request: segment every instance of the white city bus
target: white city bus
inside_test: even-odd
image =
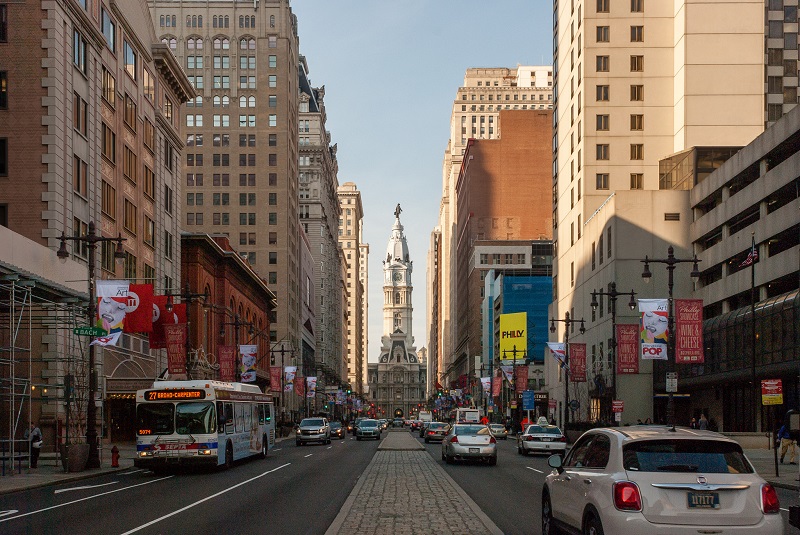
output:
[[[201,465],[230,467],[233,461],[255,455],[265,457],[275,443],[274,407],[270,396],[263,394],[256,385],[215,381],[193,380],[189,381],[155,381],[151,389],[139,390],[136,397],[137,453],[134,463],[136,467],[156,470],[178,465],[194,466]]]

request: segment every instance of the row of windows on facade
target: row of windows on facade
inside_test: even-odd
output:
[[[611,0],[596,0],[596,13],[609,13],[610,11]],[[630,0],[630,12],[635,13],[639,13],[644,12],[644,0]],[[571,0],[572,6],[572,11],[574,14],[575,6],[575,0]],[[622,4],[627,0],[615,0]],[[580,18],[580,6],[578,6],[579,16]]]
[[[230,186],[230,174],[226,173],[213,173],[211,186],[227,187]],[[239,173],[239,187],[252,187],[256,186],[256,173]],[[186,178],[186,185],[191,186],[204,187],[204,173],[187,173]],[[278,185],[277,173],[268,173],[268,185],[273,187]]]
[[[231,126],[230,114],[212,114],[212,126],[219,127],[227,128]],[[240,128],[255,128],[257,123],[255,114],[250,115],[240,114],[238,123]],[[188,114],[186,117],[186,127],[204,127],[203,114]],[[276,114],[268,114],[268,127],[272,128],[277,127],[278,119]]]
[[[229,28],[230,18],[228,15],[212,15],[212,28]],[[159,15],[159,27],[177,27],[177,15]],[[187,15],[186,20],[186,27],[191,28],[203,28],[203,15]],[[250,16],[240,15],[238,18],[239,28],[256,28],[256,16]],[[269,27],[275,28],[275,16],[271,15],[269,19]]]
[[[212,39],[210,38],[213,50],[230,50],[230,38],[223,36],[217,36]],[[186,42],[186,46],[187,50],[202,50],[204,47],[204,37],[189,37]],[[252,37],[243,37],[238,40],[240,50],[256,50],[256,39]],[[177,50],[178,39],[174,36],[167,35],[161,37],[161,42],[166,45],[174,54]],[[268,48],[277,48],[277,36],[268,36]]]
[[[499,87],[499,81],[496,80],[492,81],[486,80],[488,81],[482,82],[484,81],[477,81],[476,85],[478,86],[476,87]],[[548,77],[552,77],[552,71],[548,71]],[[551,85],[552,82],[548,82],[548,85]],[[518,86],[513,86],[516,87]]]
[[[230,205],[230,194],[226,193],[212,193],[212,202],[213,206],[226,206]],[[187,206],[204,206],[205,193],[187,193]],[[239,193],[239,206],[256,206],[256,193]],[[277,193],[269,193],[269,206],[277,206]]]
[[[479,262],[482,265],[526,265],[526,256],[524,253],[514,254],[503,254],[495,253],[491,254],[485,253],[480,253]]]
[[[507,101],[511,100],[515,101],[520,100],[518,94],[513,94],[513,100],[509,94],[505,94],[503,99],[500,97],[504,95],[496,94],[496,100],[499,101],[503,100]],[[530,97],[530,101],[537,101],[536,95],[532,94],[521,94],[521,100],[524,101]],[[538,101],[552,100],[552,93],[548,93],[545,99],[545,94],[538,94]],[[470,101],[476,101],[476,94],[470,94]],[[494,95],[489,93],[487,101],[491,101],[494,100]],[[484,101],[484,95],[480,93],[478,100],[480,101]],[[462,94],[462,100],[467,100],[467,94]]]
[[[473,112],[480,111],[480,112],[487,111],[491,112],[496,109],[498,112],[503,109],[508,110],[517,110],[521,109],[524,110],[531,109],[529,110],[540,109],[551,109],[553,108],[552,104],[541,104],[537,106],[532,104],[530,108],[526,105],[507,105],[503,106],[499,105],[495,106],[491,105],[487,106],[482,105],[478,106],[472,105],[469,110]],[[464,104],[461,108],[462,113],[468,111],[468,107]]]
[[[204,158],[202,153],[186,153],[186,163],[187,167],[198,166],[203,166],[204,162]],[[212,155],[212,163],[214,167],[222,166],[226,167],[230,165],[230,155],[226,153]],[[252,167],[256,166],[256,154],[239,154],[239,161],[238,165],[244,167]],[[277,166],[278,154],[268,154],[268,166]]]
[[[224,133],[211,133],[213,147],[226,147],[230,146],[230,134]],[[191,133],[186,135],[186,146],[190,147],[195,146],[200,147],[204,146],[204,134],[197,134]],[[256,147],[256,134],[239,134],[239,147]],[[268,146],[275,147],[278,143],[277,134],[268,134]]]
[[[186,70],[199,70],[204,69],[207,65],[202,55],[190,55],[186,57]],[[231,66],[230,56],[224,55],[214,55],[212,59],[212,65],[213,69],[218,69],[229,70]],[[256,57],[243,55],[239,57],[239,70],[256,70]],[[277,56],[269,55],[268,68],[277,68]]]

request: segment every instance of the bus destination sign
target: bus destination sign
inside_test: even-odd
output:
[[[145,392],[144,397],[146,401],[160,401],[183,400],[192,400],[205,399],[207,393],[202,389],[181,389],[179,390],[150,390]]]

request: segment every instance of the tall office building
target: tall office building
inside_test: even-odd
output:
[[[436,308],[438,322],[430,328],[428,346],[429,350],[428,359],[430,369],[446,370],[456,357],[455,325],[452,318],[455,313],[455,248],[453,233],[457,219],[456,185],[468,139],[496,139],[501,136],[502,127],[499,117],[500,110],[542,110],[551,109],[553,104],[552,81],[552,66],[521,66],[516,68],[471,68],[466,71],[463,84],[458,90],[453,105],[450,123],[450,136],[443,160],[443,179],[438,226],[440,242],[437,254],[441,255],[441,261],[436,263],[439,270],[439,282],[438,299],[432,306]],[[433,296],[429,287],[428,300],[432,302]]]
[[[556,2],[554,12],[555,75],[553,216],[555,247],[554,302],[550,316],[561,320],[568,311],[573,319],[586,319],[587,334],[580,336],[574,323],[570,329],[570,340],[587,343],[590,375],[597,379],[585,385],[576,417],[590,418],[609,402],[612,371],[609,345],[611,341],[610,304],[593,311],[589,306],[591,290],[607,290],[613,281],[620,290],[632,280],[640,298],[667,296],[665,283],[638,289],[642,268],[639,259],[665,257],[668,245],[673,245],[677,257],[692,257],[688,229],[692,218],[687,195],[660,179],[659,161],[670,155],[695,146],[741,147],[757,136],[777,112],[766,105],[764,77],[780,65],[796,74],[796,62],[777,62],[782,53],[770,52],[765,66],[764,38],[769,49],[778,45],[768,32],[778,33],[778,24],[764,21],[765,0],[698,1],[586,0]],[[649,416],[653,398],[652,366],[644,360],[639,374],[618,376],[617,391],[624,393],[627,408],[623,421]],[[551,397],[566,401],[560,370],[549,365]],[[692,288],[691,279],[679,267],[675,279],[674,296],[688,296]],[[636,317],[622,306],[616,322],[631,323]],[[565,323],[558,323],[555,339],[563,340]],[[782,79],[781,94],[786,83],[796,84],[796,76]],[[712,159],[700,165],[718,166],[721,160]],[[786,51],[786,57],[796,57],[797,50]],[[559,400],[558,415],[566,410]]]
[[[149,4],[158,39],[167,44],[185,70],[198,95],[181,110],[186,142],[185,167],[181,188],[176,192],[185,208],[183,224],[187,231],[226,234],[236,249],[268,283],[277,295],[277,306],[271,327],[270,340],[291,354],[293,361],[285,364],[297,364],[303,350],[300,333],[300,239],[298,187],[299,64],[297,21],[287,0],[262,0],[258,2],[234,2],[218,0],[187,0],[183,1],[151,0]]]
[[[301,225],[310,243],[314,261],[313,282],[319,311],[313,330],[316,341],[316,351],[311,353],[320,392],[327,388],[339,388],[348,375],[342,363],[343,323],[343,303],[341,290],[344,284],[341,277],[338,229],[340,214],[338,191],[338,163],[336,157],[337,146],[331,143],[331,135],[326,128],[325,87],[312,87],[306,58],[301,56],[300,70],[299,137],[299,195]]]
[[[361,302],[361,349],[362,359],[360,365],[361,371],[355,374],[356,385],[360,393],[364,394],[364,387],[367,383],[367,363],[369,352],[369,308],[368,304],[369,288],[369,244],[363,242],[360,246],[359,265],[359,279],[361,283],[363,294]]]
[[[363,280],[366,270],[366,258],[361,255],[365,253],[362,241],[363,208],[361,194],[354,182],[347,182],[338,188],[338,198],[340,213],[338,242],[344,256],[346,269],[345,288],[347,299],[342,315],[346,317],[345,336],[345,366],[343,370],[343,376],[351,386],[351,390],[359,394],[363,393],[363,380],[366,357],[364,345],[366,287]]]

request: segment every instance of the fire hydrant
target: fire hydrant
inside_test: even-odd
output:
[[[119,459],[120,457],[119,450],[116,445],[114,445],[111,450],[111,466],[114,467],[119,467]]]

